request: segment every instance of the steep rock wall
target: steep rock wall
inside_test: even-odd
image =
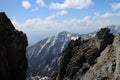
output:
[[[27,42],[27,38],[25,34],[23,32],[19,31],[16,30],[12,24],[10,20],[10,18],[9,20],[4,12],[0,12],[0,80],[25,80],[26,76],[26,70],[28,66],[27,64],[27,60],[25,54],[26,52],[26,48],[28,44]]]

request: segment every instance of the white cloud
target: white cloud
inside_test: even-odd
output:
[[[93,19],[96,19],[100,17],[100,15],[97,11],[96,13],[95,11]]]
[[[105,13],[100,17],[105,18],[110,17],[114,15],[114,14],[107,12]]]
[[[111,4],[113,5],[111,6],[113,10],[117,10],[120,9],[120,3],[113,3],[115,4]]]
[[[38,32],[36,31],[43,33],[47,32],[46,33],[48,32],[46,31],[50,32],[48,31],[60,31],[58,30],[63,31],[64,29],[67,30],[72,30],[70,31],[74,30],[80,26],[82,27],[84,27],[80,25],[85,25],[83,26],[90,24],[91,22],[90,23],[91,17],[89,16],[87,16],[81,19],[77,19],[65,20],[61,22],[54,22],[53,20],[49,20],[45,19],[44,20],[40,18],[29,19],[24,22],[25,23],[20,23],[15,20],[16,21],[12,20],[12,21],[14,25],[15,25],[17,29],[22,30],[28,33],[35,31]],[[27,32],[28,31],[30,32]]]
[[[57,13],[59,15],[66,15],[68,12],[65,10],[63,10]]]
[[[86,16],[80,19],[72,19],[60,21],[55,21],[52,19],[58,16],[58,13],[63,12],[61,11],[51,16],[50,15],[48,20],[48,17],[44,19],[38,18],[40,17],[26,20],[24,23],[19,23],[16,18],[14,19],[13,17],[12,23],[15,25],[18,30],[22,30],[23,31],[27,34],[29,42],[33,44],[34,43],[49,36],[55,35],[57,33],[62,31],[66,31],[78,33],[83,33],[87,32],[88,33],[96,30],[102,27],[103,27],[107,26],[111,24],[115,24],[119,22],[120,21],[116,22],[113,22],[110,18],[110,16],[120,16],[120,14],[115,14],[107,12],[103,14],[95,13],[95,15],[93,16]],[[104,16],[104,17],[101,16],[105,15]]]
[[[22,4],[22,6],[26,9],[30,8],[31,6],[30,2],[28,1],[23,1]]]
[[[91,19],[91,16],[87,16],[85,17],[80,21],[88,24],[89,24]]]
[[[46,16],[46,20],[51,20],[58,16],[59,15],[54,14],[52,15],[51,15],[47,17]]]
[[[115,16],[120,16],[120,13],[113,13],[107,12],[103,14],[100,14],[95,12],[94,15],[93,19],[102,19],[109,18]]]
[[[51,20],[58,16],[62,16],[67,14],[68,12],[65,10],[61,10],[61,11],[54,14],[47,17],[46,16],[46,20]]]
[[[81,29],[79,28],[85,28],[88,23],[90,20],[89,21],[88,17],[86,17],[82,19],[74,19],[57,22],[52,21],[54,20],[50,20],[44,19],[44,20],[40,18],[29,19],[27,20],[23,23],[19,23],[18,21],[14,20],[12,20],[12,22],[16,27],[18,30],[21,30],[27,34],[29,41],[30,39],[30,44],[31,42],[35,42],[39,40],[41,40],[37,37],[41,36],[39,37],[42,38],[42,39],[49,36],[49,35],[53,35],[54,32],[54,34],[62,31],[68,31],[68,29],[71,33],[72,31],[77,32],[79,30]]]
[[[36,2],[39,6],[44,7],[46,6],[45,2],[42,0],[36,0]]]
[[[54,3],[52,2],[49,7],[53,9],[66,9],[70,8],[79,9],[88,8],[89,6],[95,4],[91,1],[93,0],[65,0],[64,3]]]
[[[16,21],[12,21],[14,25],[15,25],[18,30],[21,30],[25,32],[29,35],[31,33],[39,33],[36,35],[45,34],[49,34],[47,33],[51,32],[65,31],[76,32],[81,31],[81,33],[84,33],[84,30],[82,29],[86,29],[86,32],[89,27],[89,29],[93,27],[98,27],[98,23],[102,25],[100,26],[105,25],[109,22],[107,20],[103,20],[95,19],[95,20],[90,16],[86,16],[81,19],[74,19],[66,20],[58,22],[56,22],[50,19],[43,19],[39,18],[29,19],[24,22],[25,23],[20,23]]]

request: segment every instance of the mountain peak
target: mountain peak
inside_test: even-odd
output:
[[[5,13],[6,12],[0,12],[0,20],[6,19],[7,17]]]
[[[62,35],[63,34],[64,35],[69,34],[73,34],[67,31],[63,31],[57,34]]]
[[[0,12],[0,24],[3,25],[4,25],[4,29],[7,29],[13,31],[11,30],[15,30],[15,29],[9,18],[8,18],[4,12]],[[3,27],[1,25],[0,28],[0,30],[1,28],[0,33]]]

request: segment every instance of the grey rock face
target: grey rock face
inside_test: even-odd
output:
[[[114,41],[114,45],[116,52],[116,67],[114,75],[115,76],[114,79],[119,80],[120,76],[120,35],[116,36]]]
[[[84,80],[84,77],[83,76],[88,72],[91,67],[97,63],[97,59],[101,54],[102,50],[103,52],[104,50],[107,46],[112,44],[114,39],[114,36],[111,34],[109,29],[108,28],[104,28],[102,29],[98,32],[97,32],[95,37],[88,40],[83,41],[82,42],[80,37],[79,39],[75,41],[71,41],[68,45],[68,47],[63,51],[63,55],[61,59],[60,66],[60,71],[57,76],[55,80],[82,80],[82,79]],[[90,78],[87,78],[87,75],[85,80],[93,80],[96,78],[91,78],[88,76]],[[53,80],[52,77],[51,80]],[[107,62],[106,64],[108,64]],[[110,68],[111,70],[111,67]],[[55,79],[55,76],[54,77]]]
[[[27,60],[25,55],[26,51],[26,48],[28,44],[27,43],[27,38],[25,34],[23,32],[19,31],[16,30],[9,19],[7,17],[4,12],[0,12],[0,80],[25,80],[26,76],[26,70],[28,66],[27,65]]]
[[[100,56],[101,57],[98,57],[96,61],[97,61],[95,65],[94,63],[94,66],[91,66],[87,72],[79,78],[81,79],[79,80],[114,80],[114,75],[116,63],[115,60],[116,62],[116,58],[115,49],[113,45],[110,45],[106,47],[102,52]]]

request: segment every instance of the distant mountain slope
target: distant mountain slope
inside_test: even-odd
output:
[[[51,37],[45,39],[40,41],[34,45],[28,48],[27,51],[27,55],[29,66],[28,72],[28,76],[36,76],[38,75],[42,77],[43,76],[49,76],[55,72],[56,71],[58,71],[59,61],[61,54],[61,53],[63,50],[71,40],[72,38],[73,40],[79,37],[81,35],[77,34],[73,34],[65,31],[63,32],[62,32],[55,36]]]
[[[112,32],[115,36],[116,35],[120,32],[120,26],[112,25],[108,25],[110,26],[106,26],[111,30],[111,34]]]

